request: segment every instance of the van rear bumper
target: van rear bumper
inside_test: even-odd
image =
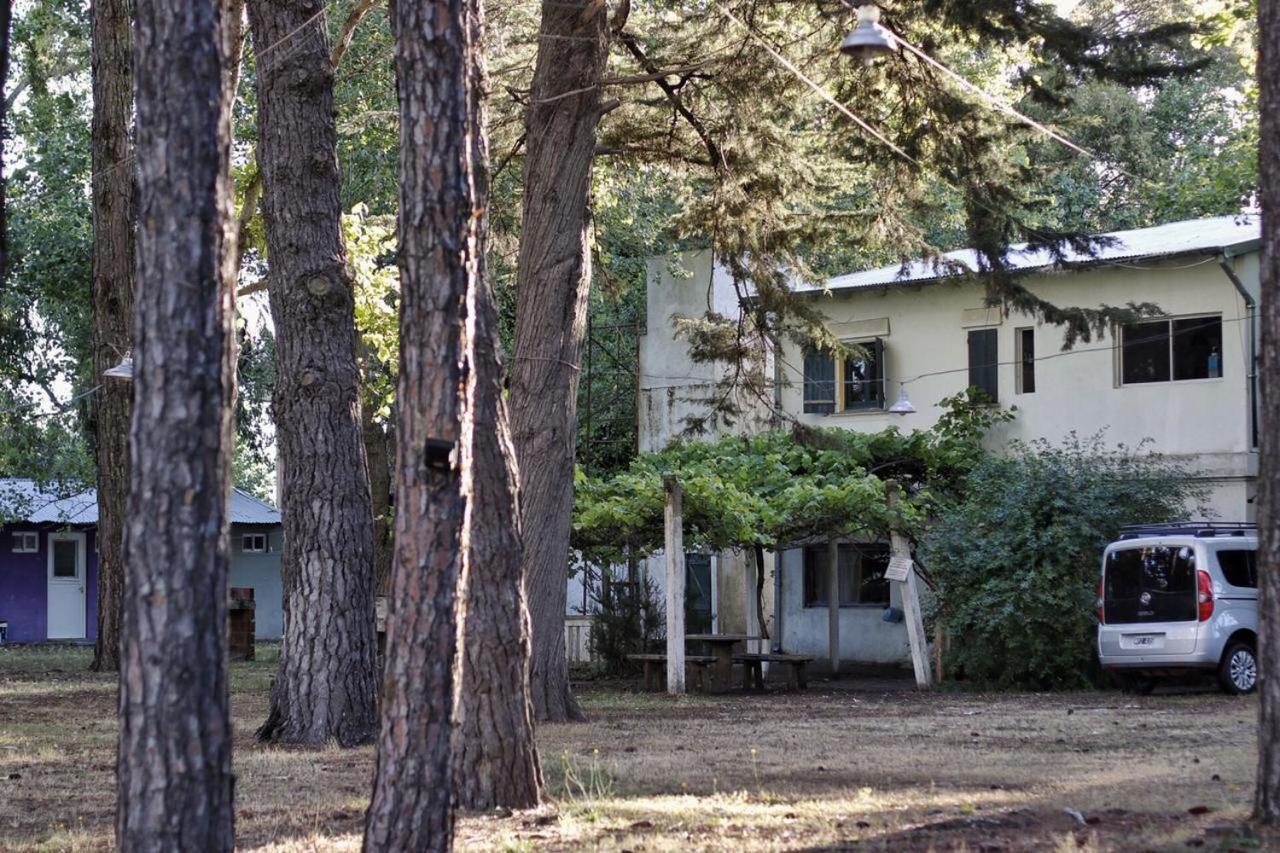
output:
[[[1099,660],[1102,668],[1106,670],[1171,670],[1212,669],[1217,667],[1219,662],[1217,658],[1207,656],[1202,653],[1194,653],[1189,655],[1165,656],[1157,655],[1135,656],[1130,655],[1120,656],[1100,656]]]

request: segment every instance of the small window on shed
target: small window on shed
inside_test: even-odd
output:
[[[249,553],[266,553],[268,549],[267,542],[267,535],[263,533],[242,534],[242,552]]]
[[[38,533],[33,531],[19,531],[13,533],[13,545],[12,549],[14,553],[34,553],[38,552]]]
[[[1231,586],[1246,588],[1257,588],[1256,551],[1251,549],[1219,550],[1217,556],[1224,577]]]

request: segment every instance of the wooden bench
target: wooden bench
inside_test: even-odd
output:
[[[645,689],[651,691],[661,690],[666,674],[667,655],[654,653],[651,654],[632,654],[627,656],[628,660],[637,661],[643,663]],[[694,689],[698,692],[704,692],[707,685],[706,669],[716,663],[714,656],[686,656],[686,664],[693,675]]]
[[[806,665],[814,660],[812,657],[774,653],[762,653],[760,654],[734,654],[733,661],[743,665],[743,688],[763,691],[764,687],[762,663],[766,662],[788,664],[788,685],[790,689],[807,689]]]

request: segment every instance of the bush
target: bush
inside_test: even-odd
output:
[[[1169,458],[1124,447],[1106,448],[1100,435],[1084,440],[1073,435],[1059,447],[1042,441],[1014,445],[1008,456],[988,456],[965,478],[958,498],[944,509],[921,543],[920,558],[938,594],[934,615],[950,633],[949,668],[969,679],[990,685],[1050,689],[1081,687],[1094,679],[1095,600],[1101,553],[1123,525],[1177,520],[1206,497],[1206,489],[1190,480],[1188,471]]]
[[[590,645],[594,664],[604,675],[617,676],[633,673],[638,667],[627,659],[627,655],[646,652],[660,640],[665,638],[665,610],[652,580],[646,574],[633,584],[620,582],[601,584],[600,593],[593,593],[593,601],[596,605],[590,631]]]

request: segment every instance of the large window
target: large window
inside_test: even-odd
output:
[[[982,329],[968,332],[969,385],[984,391],[992,403],[998,401],[998,329]]]
[[[888,545],[872,544],[840,544],[838,548],[839,594],[839,606],[874,605],[887,605],[889,601],[889,582],[885,577],[889,559]],[[806,607],[826,607],[828,602],[828,545],[814,545],[804,548],[804,602]]]
[[[803,412],[811,414],[830,414],[839,411],[880,410],[885,407],[885,360],[883,340],[877,339],[856,344],[863,352],[838,360],[830,355],[811,350],[805,352],[803,384],[804,401]]]
[[[1217,378],[1222,377],[1222,326],[1220,317],[1214,316],[1140,322],[1124,326],[1121,331],[1122,382],[1131,384]]]
[[[1116,550],[1110,554],[1105,568],[1104,611],[1107,624],[1180,621],[1194,621],[1197,615],[1195,550],[1186,546],[1176,549],[1165,546]]]

